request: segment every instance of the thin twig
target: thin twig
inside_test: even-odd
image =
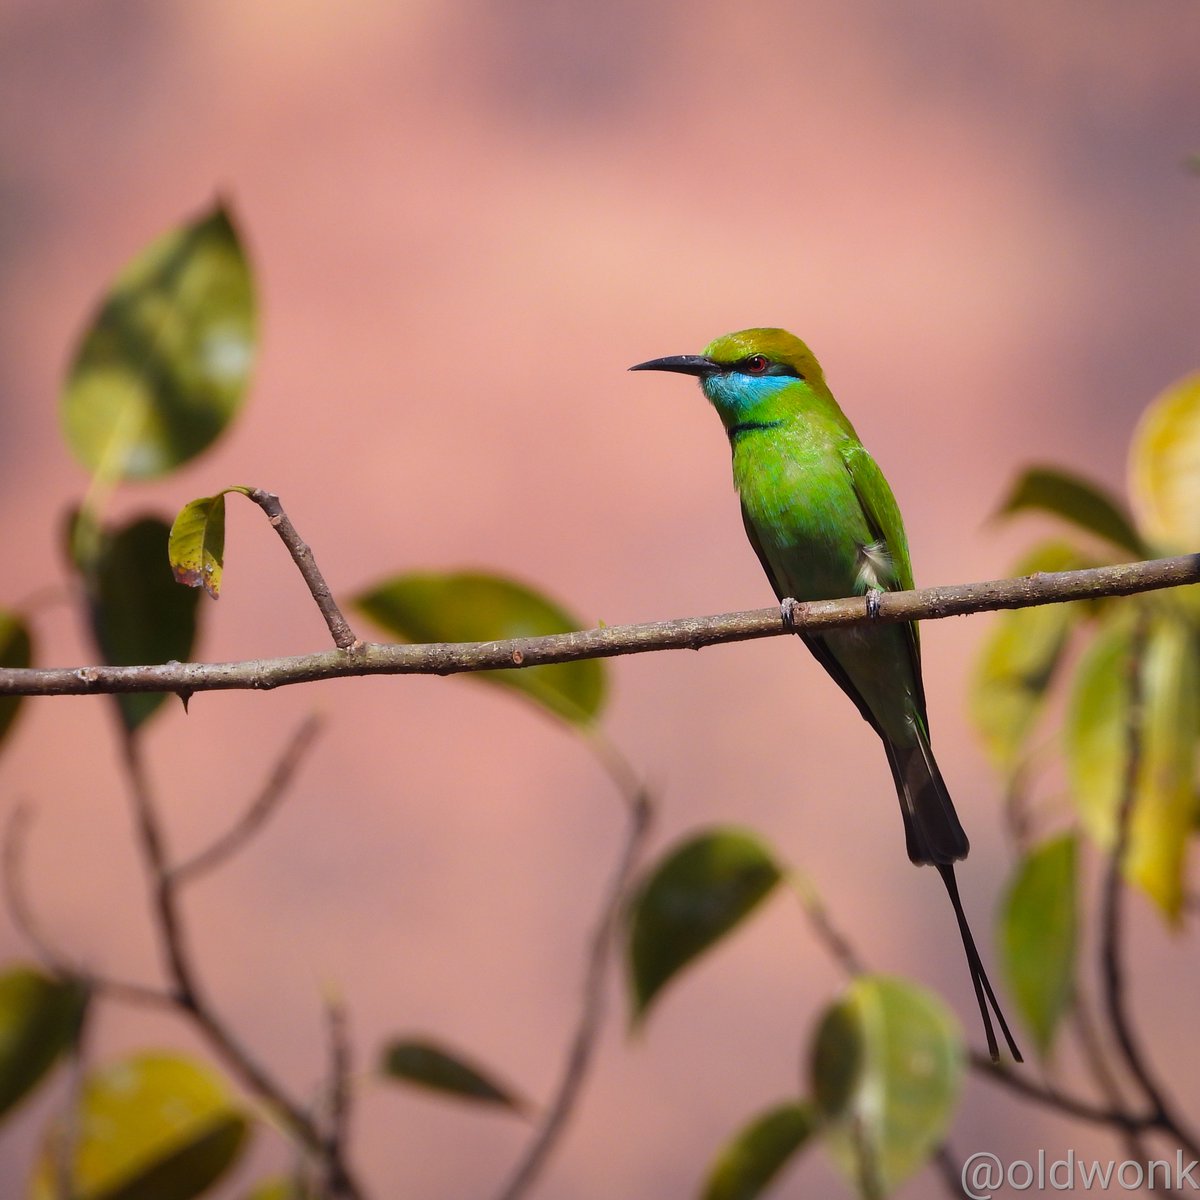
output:
[[[968,1064],[981,1075],[1042,1105],[1083,1121],[1114,1126],[1127,1133],[1135,1133],[1160,1127],[1154,1113],[1133,1114],[1119,1105],[1101,1106],[1034,1082],[1024,1073],[1017,1073],[1006,1065],[993,1063],[989,1055],[976,1051],[969,1051]],[[845,935],[832,923],[823,904],[807,879],[793,874],[792,879],[812,930],[835,962],[851,977],[867,969],[858,953]]]
[[[76,964],[46,936],[33,912],[26,892],[23,867],[26,841],[33,815],[31,807],[22,801],[14,807],[5,831],[3,847],[3,882],[5,903],[15,927],[32,947],[39,960],[56,974],[66,977],[80,978],[82,973]]]
[[[335,600],[313,556],[311,549],[301,538],[280,504],[278,495],[260,488],[249,488],[245,494],[266,513],[271,524],[289,551],[324,619],[336,645],[341,650],[352,650],[358,645],[358,640]]]
[[[323,722],[318,714],[309,714],[297,729],[280,755],[260,792],[236,823],[208,846],[190,858],[171,867],[169,873],[176,886],[212,870],[242,848],[273,812],[286,793],[305,755],[315,740]]]
[[[328,1117],[324,1161],[326,1170],[325,1187],[328,1194],[334,1197],[350,1194],[344,1174],[346,1143],[350,1115],[351,1097],[350,1081],[352,1066],[351,1051],[345,1007],[340,998],[328,997],[325,1008],[329,1055],[327,1090]]]
[[[34,913],[25,885],[24,863],[26,842],[33,817],[32,809],[24,804],[17,804],[5,829],[2,858],[2,882],[5,906],[17,930],[30,944],[42,965],[60,977],[77,980],[94,994],[102,993],[111,998],[154,1007],[175,1007],[175,998],[168,993],[146,985],[114,979],[99,975],[74,961],[46,935]]]
[[[933,1151],[932,1160],[948,1193],[955,1198],[968,1196],[962,1180],[963,1166],[947,1142],[944,1142]]]
[[[811,929],[833,959],[850,979],[867,972],[866,967],[848,938],[835,926],[822,899],[811,881],[806,875],[793,870],[788,877],[799,899]]]
[[[325,1136],[312,1117],[283,1090],[216,1014],[204,994],[189,953],[174,880],[168,862],[164,839],[136,732],[130,731],[118,715],[124,766],[129,780],[138,842],[151,884],[151,907],[177,1007],[184,1011],[221,1060],[243,1083],[318,1160],[324,1161],[330,1150]],[[344,1162],[326,1164],[329,1176],[343,1185],[334,1195],[356,1200],[363,1195]]]
[[[987,1054],[972,1050],[969,1055],[969,1064],[979,1075],[1044,1106],[1086,1123],[1112,1125],[1124,1131],[1135,1131],[1155,1128],[1155,1116],[1149,1112],[1141,1114],[1132,1113],[1120,1106],[1097,1105],[1053,1088],[1036,1083],[1026,1073],[1019,1073],[1006,1065],[993,1063]]]
[[[1143,615],[1136,628],[1129,663],[1129,710],[1125,766],[1116,821],[1115,843],[1106,867],[1101,894],[1100,937],[1099,949],[1103,999],[1109,1024],[1125,1062],[1151,1106],[1152,1125],[1176,1138],[1189,1154],[1200,1160],[1200,1141],[1171,1109],[1166,1095],[1137,1042],[1126,1003],[1125,977],[1122,959],[1122,901],[1125,890],[1121,873],[1129,845],[1131,821],[1143,755],[1144,693],[1143,670],[1149,620]]]
[[[668,650],[699,649],[713,645],[879,622],[896,623],[1110,596],[1128,595],[1200,582],[1200,554],[1070,572],[1044,573],[1013,579],[882,594],[874,617],[862,597],[803,603],[794,610],[794,620],[785,628],[778,607],[644,624],[606,627],[563,634],[486,642],[403,645],[372,643],[356,645],[352,654],[337,650],[287,657],[227,663],[175,663],[121,667],[94,665],[70,668],[0,668],[0,695],[73,695],[145,692],[190,693],[221,690],[262,690],[325,679],[373,675],[432,674],[445,675],[486,670],[529,668],[546,664]]]
[[[499,1200],[516,1200],[527,1193],[541,1172],[573,1112],[595,1051],[604,1017],[604,986],[616,921],[629,883],[650,829],[653,810],[651,799],[617,750],[597,733],[592,742],[605,766],[622,792],[628,808],[628,823],[618,862],[603,900],[589,946],[580,1017],[569,1046],[560,1081],[521,1160],[499,1194]]]

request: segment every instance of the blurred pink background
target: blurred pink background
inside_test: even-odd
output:
[[[904,506],[919,583],[1002,576],[1038,527],[986,524],[1018,466],[1051,459],[1123,487],[1124,450],[1139,411],[1164,385],[1197,366],[1199,180],[1180,165],[1200,144],[1200,7],[1175,3],[1055,5],[609,3],[322,3],[218,0],[189,5],[10,1],[0,13],[0,489],[6,532],[0,604],[15,606],[61,573],[58,522],[86,484],[57,430],[57,391],[78,329],[112,275],[151,238],[223,194],[233,205],[258,270],[263,318],[261,363],[246,412],[213,451],[164,483],[124,490],[117,510],[164,512],[233,482],[274,488],[343,596],[400,568],[484,566],[537,582],[588,621],[629,622],[766,606],[772,595],[743,537],[719,424],[689,380],[626,375],[631,362],[699,349],[719,332],[776,323],[805,336]],[[622,808],[588,755],[564,733],[500,692],[457,679],[353,680],[268,694],[200,696],[150,729],[149,756],[178,854],[200,845],[238,814],[301,716],[316,706],[329,726],[284,808],[241,857],[188,896],[195,948],[220,1009],[299,1094],[316,1087],[324,1064],[320,999],[332,987],[346,1000],[364,1083],[354,1122],[354,1153],[376,1196],[479,1197],[498,1188],[529,1136],[521,1122],[364,1079],[386,1035],[422,1030],[465,1048],[536,1099],[550,1093],[576,1016],[585,941],[619,846]],[[706,822],[748,824],[809,873],[866,959],[937,989],[980,1042],[963,956],[936,876],[908,866],[885,760],[870,731],[800,647],[777,641],[613,661],[607,730],[660,791],[656,850]],[[617,977],[596,1075],[538,1195],[587,1198],[691,1196],[715,1147],[756,1110],[793,1092],[811,1023],[842,980],[784,896],[663,998],[640,1037],[628,1039]],[[109,973],[153,980],[157,963],[107,711],[98,700],[32,702],[0,764],[0,816],[22,797],[37,806],[28,864],[36,908],[59,943]],[[998,790],[963,711],[971,664],[991,618],[930,623],[923,634],[934,739],[975,848],[959,878],[992,964],[990,917],[1009,870]],[[260,513],[232,501],[225,595],[205,611],[204,659],[238,659],[316,650],[328,642],[317,612]],[[1132,899],[1138,1018],[1185,1109],[1200,1103],[1200,1074],[1174,1051],[1194,1041],[1195,953]],[[958,1154],[1113,1153],[1113,1141],[1025,1106],[972,1075],[950,1138]],[[107,1004],[93,1029],[98,1060],[145,1045],[197,1045],[177,1022]],[[0,1191],[15,1196],[61,1079],[0,1136]],[[34,617],[42,664],[87,660],[75,611],[58,604]],[[777,1194],[842,1194],[824,1155],[809,1153]],[[284,1142],[265,1132],[230,1195],[289,1160]],[[2,916],[0,960],[29,953]],[[939,1185],[926,1173],[903,1193],[920,1197]]]

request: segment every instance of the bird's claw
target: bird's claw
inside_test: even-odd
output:
[[[883,593],[881,589],[871,588],[865,594],[867,614],[870,619],[875,619],[879,616],[880,610],[881,598]]]
[[[796,615],[799,608],[799,603],[795,598],[787,597],[780,602],[780,609],[782,621],[785,628],[790,631],[794,631],[796,627]]]

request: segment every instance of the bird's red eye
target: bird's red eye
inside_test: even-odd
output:
[[[765,373],[770,365],[770,363],[766,356],[759,354],[747,357],[744,361],[745,370],[749,373],[754,374],[761,374]]]

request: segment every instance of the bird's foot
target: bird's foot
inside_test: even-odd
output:
[[[780,604],[780,609],[782,621],[785,628],[790,631],[796,631],[796,615],[800,606],[798,601],[791,597],[785,597]]]
[[[883,594],[883,590],[876,588],[871,588],[866,591],[865,595],[867,614],[870,619],[875,619],[879,616],[880,610],[881,598]]]

